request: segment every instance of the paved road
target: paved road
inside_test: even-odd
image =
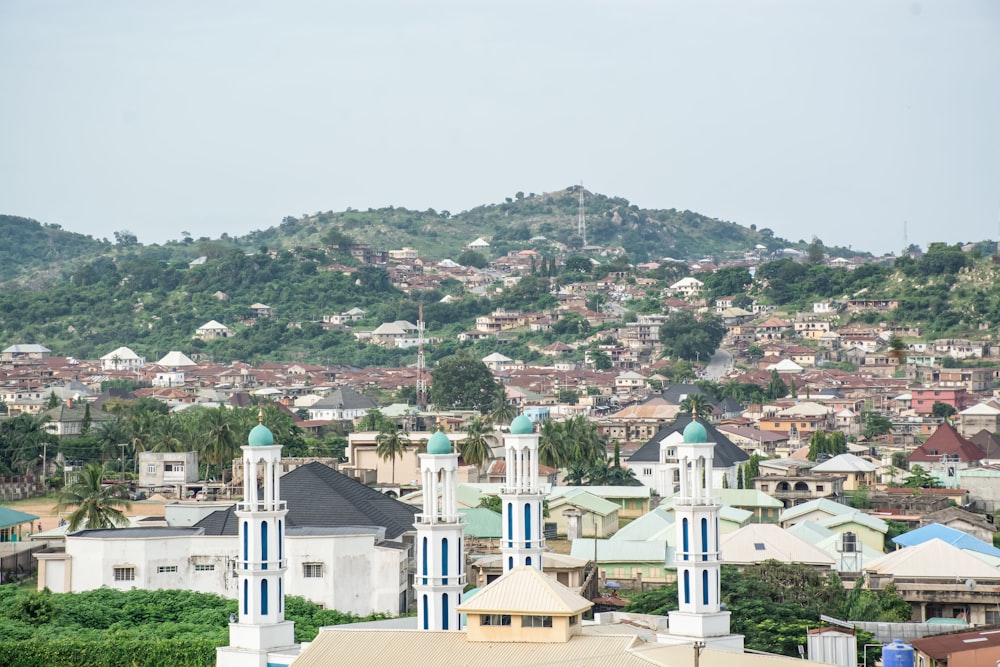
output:
[[[705,379],[716,381],[724,376],[729,369],[732,363],[732,355],[724,349],[719,348],[713,355],[705,369]]]

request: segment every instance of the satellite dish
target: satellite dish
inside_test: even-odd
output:
[[[977,583],[974,579],[970,578],[965,581],[965,585],[967,589],[967,590],[972,591],[976,589]]]

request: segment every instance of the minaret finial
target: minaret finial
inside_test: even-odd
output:
[[[259,424],[263,426],[263,411],[262,406],[258,401],[258,414]]]

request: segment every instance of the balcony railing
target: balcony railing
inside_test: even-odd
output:
[[[237,510],[242,512],[255,511],[261,512],[266,511],[282,511],[287,509],[287,502],[282,500],[283,501],[277,501],[270,507],[266,507],[264,501],[250,502],[244,501],[237,503]]]

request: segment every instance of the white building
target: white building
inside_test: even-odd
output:
[[[128,347],[122,346],[101,357],[102,370],[108,371],[129,370],[135,370],[140,368],[145,365],[146,359],[138,355]]]
[[[415,508],[388,497],[316,462],[295,469],[280,478],[280,498],[289,505],[284,527],[285,593],[302,596],[327,608],[364,616],[376,612],[394,616],[407,613],[413,608],[408,569],[413,546]],[[65,549],[39,554],[39,587],[47,586],[55,592],[76,592],[104,587],[123,589],[181,588],[238,598],[238,580],[234,574],[240,553],[239,519],[235,507],[208,506],[205,517],[195,522],[177,505],[180,516],[171,517],[173,506],[167,505],[167,526],[79,531],[67,536]]]

